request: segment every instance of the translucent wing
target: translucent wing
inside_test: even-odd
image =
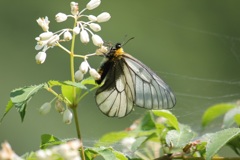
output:
[[[176,104],[176,100],[174,95],[168,85],[149,68],[138,60],[128,54],[124,54],[123,56],[126,64],[130,70],[131,75],[134,86],[134,93],[135,97],[134,101],[137,106],[142,107],[148,109],[167,109],[172,108]]]
[[[123,117],[130,113],[132,111],[134,104],[135,94],[133,80],[131,76],[131,71],[125,64],[123,59],[118,59],[118,60],[109,63],[113,63],[110,65],[106,65],[109,67],[107,75],[103,85],[96,91],[96,102],[99,108],[102,112],[108,116],[113,117]]]
[[[102,112],[108,116],[113,117],[124,117],[132,111],[134,105],[148,109],[162,109],[171,108],[176,104],[176,100],[174,95],[166,83],[160,78],[149,68],[145,65],[130,55],[125,53],[115,59],[105,62],[102,67],[102,71],[105,78],[104,84],[96,91],[96,102],[99,108]]]

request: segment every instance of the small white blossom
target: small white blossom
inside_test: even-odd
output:
[[[95,80],[99,80],[101,77],[101,75],[93,68],[91,68],[89,72],[89,73]]]
[[[84,75],[82,72],[82,71],[79,70],[75,72],[74,77],[76,81],[81,81],[83,79]]]
[[[51,108],[51,104],[48,102],[45,103],[40,107],[39,112],[44,115],[50,112]]]
[[[42,33],[39,35],[40,36],[36,38],[37,41],[37,38],[41,38],[39,39],[38,40],[44,41],[42,40],[47,40],[54,35],[53,34],[52,32],[45,32],[43,33]]]
[[[71,122],[73,117],[72,112],[68,109],[66,109],[63,114],[63,122],[67,124],[70,124]]]
[[[49,29],[49,25],[50,21],[49,21],[47,16],[44,18],[39,18],[36,20],[38,24],[43,30],[44,31],[48,31]]]
[[[102,39],[99,35],[95,34],[92,36],[93,45],[94,43],[95,46],[99,46],[99,47],[103,45],[103,43],[104,43]]]
[[[97,17],[93,15],[89,15],[88,18],[89,20],[93,22],[97,21]]]
[[[64,40],[68,41],[72,39],[72,34],[68,31],[66,31],[63,36],[64,38]]]
[[[99,24],[95,23],[90,23],[89,26],[93,31],[97,32],[101,30],[101,26]]]
[[[78,5],[79,4],[75,2],[71,2],[70,5],[71,9],[71,13],[74,15],[77,15],[79,12]]]
[[[58,42],[60,38],[59,35],[55,35],[53,36],[48,40],[47,45],[52,46],[53,46]]]
[[[77,26],[73,28],[73,33],[76,34],[76,35],[80,33],[80,28],[81,27]]]
[[[55,16],[55,20],[60,23],[61,22],[63,22],[67,20],[68,16],[66,14],[59,12],[61,13],[59,13]]]
[[[101,1],[102,0],[91,0],[86,6],[86,7],[88,10],[92,10],[96,8],[100,5]]]
[[[86,74],[88,71],[89,65],[87,61],[83,61],[80,65],[79,70],[84,74]]]
[[[37,64],[41,64],[45,62],[47,54],[44,52],[40,52],[35,56],[36,62]]]
[[[89,42],[90,40],[89,39],[89,35],[86,30],[83,29],[80,33],[80,38],[81,42],[85,44]]]
[[[101,13],[101,14],[97,16],[97,22],[99,22],[99,23],[108,21],[111,17],[109,13],[108,12],[105,12]]]

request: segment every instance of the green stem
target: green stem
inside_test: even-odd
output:
[[[81,134],[80,130],[80,126],[78,120],[77,108],[76,107],[72,109],[73,111],[75,123],[77,134],[79,140],[80,140],[81,145],[80,149],[81,147],[81,159],[84,160],[85,160],[84,150],[84,146],[83,146]]]
[[[81,146],[80,148],[81,152],[81,159],[84,160],[85,160],[85,157],[83,144],[80,130],[80,126],[78,120],[77,108],[78,104],[76,104],[77,102],[77,94],[76,87],[72,87],[73,91],[72,94],[73,92],[73,102],[71,106],[70,107],[72,108],[74,116],[75,123],[78,139],[80,140]],[[70,59],[70,66],[71,78],[72,82],[75,82],[74,73],[74,51],[75,41],[76,35],[73,33],[71,48]],[[75,27],[77,23],[77,18],[74,23],[74,27]]]

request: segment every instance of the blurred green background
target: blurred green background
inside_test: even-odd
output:
[[[86,14],[98,14],[104,11],[110,12],[112,18],[109,22],[101,24],[103,30],[98,33],[104,40],[114,42],[123,42],[125,35],[136,38],[124,46],[125,51],[142,61],[151,68],[170,85],[177,98],[177,105],[171,111],[178,117],[180,122],[190,125],[198,132],[203,133],[200,127],[201,116],[206,108],[216,103],[227,102],[234,102],[239,99],[240,67],[240,1],[203,0],[199,1],[185,0],[157,0],[153,1],[125,0],[103,0],[101,5],[92,12],[86,12]],[[54,20],[56,13],[61,12],[70,14],[70,1],[66,0],[16,1],[0,1],[0,44],[1,48],[0,69],[1,76],[0,81],[1,86],[0,93],[0,115],[2,115],[9,98],[9,94],[12,89],[28,85],[41,83],[51,79],[56,80],[70,80],[69,65],[69,56],[59,48],[49,49],[46,62],[42,65],[36,65],[35,56],[38,51],[34,50],[36,43],[35,39],[42,31],[36,22],[36,18],[48,16],[50,20],[50,30],[53,31],[72,26],[72,19],[58,25]],[[35,150],[39,148],[41,134],[49,133],[61,138],[69,138],[76,137],[74,124],[66,125],[62,122],[62,117],[52,109],[50,114],[43,116],[39,114],[38,109],[44,102],[49,101],[53,98],[51,94],[41,91],[29,104],[24,123],[21,123],[20,117],[15,109],[11,110],[0,126],[0,142],[7,140],[18,154],[22,154],[28,151]],[[127,127],[137,118],[144,114],[145,110],[137,109],[128,116],[121,119],[108,118],[100,112],[94,103],[94,91],[84,99],[80,105],[79,110],[81,130],[85,145],[92,146],[104,133],[122,130]],[[76,51],[80,53],[92,53],[96,49],[90,45],[78,44]],[[98,68],[102,58],[95,57],[90,60],[92,66]],[[88,0],[79,0],[79,9],[84,8]],[[216,130],[221,126],[217,124],[212,125],[207,131]],[[77,68],[81,61],[76,61]],[[227,150],[226,154],[233,154]]]

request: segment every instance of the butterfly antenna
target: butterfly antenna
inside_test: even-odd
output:
[[[132,37],[130,38],[125,42],[122,43],[122,47],[123,46],[129,42],[131,40],[135,38],[136,37]]]

